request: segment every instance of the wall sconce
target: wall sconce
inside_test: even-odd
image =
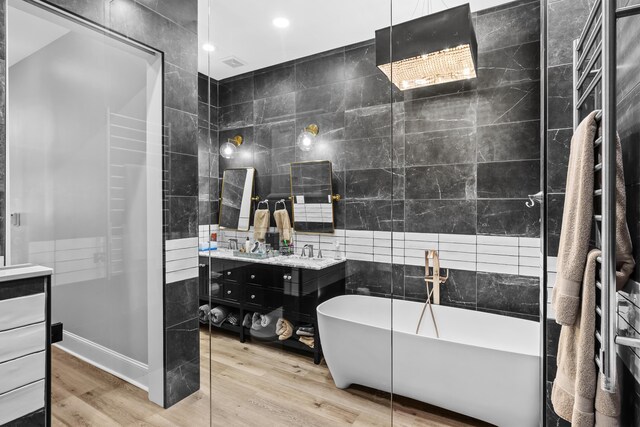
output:
[[[304,151],[310,151],[314,144],[317,136],[319,132],[319,127],[315,124],[310,124],[302,131],[298,137],[297,142],[299,148]]]
[[[237,135],[232,138],[227,139],[227,142],[223,143],[220,147],[220,155],[227,159],[233,158],[237,151],[239,146],[243,143],[243,138],[241,135]]]

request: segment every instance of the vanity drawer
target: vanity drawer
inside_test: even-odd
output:
[[[25,356],[2,363],[0,363],[0,394],[4,393],[44,378],[45,374],[46,356],[44,351]]]
[[[271,270],[256,266],[252,265],[246,268],[246,282],[253,285],[264,285],[268,286],[272,274]]]
[[[222,297],[225,299],[233,301],[239,301],[240,297],[240,286],[236,284],[232,283],[224,283],[223,288],[223,293]]]
[[[242,269],[236,265],[232,264],[225,264],[222,272],[222,279],[226,281],[233,282],[240,282],[241,278]]]
[[[44,293],[3,300],[0,301],[0,331],[11,329],[44,321],[45,319],[45,305],[46,297]]]
[[[6,331],[0,332],[0,362],[3,362],[32,353],[45,350],[46,328],[45,322]]]
[[[261,306],[263,305],[263,301],[264,291],[262,288],[255,286],[246,286],[244,293],[244,299],[245,303],[252,305]]]
[[[3,425],[44,407],[45,405],[45,381],[41,380],[0,395],[0,425]]]

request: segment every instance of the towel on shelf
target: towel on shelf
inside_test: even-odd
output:
[[[275,315],[267,313],[269,314],[264,314],[260,315],[260,322],[262,327],[265,328],[272,324],[274,319],[274,316]]]
[[[238,312],[230,312],[227,317],[226,320],[228,323],[234,326],[238,326],[240,321]]]
[[[280,341],[286,340],[292,336],[293,332],[293,325],[288,320],[283,318],[279,318],[276,325],[276,333]]]
[[[562,225],[558,255],[556,281],[552,294],[552,302],[558,323],[562,325],[573,325],[578,315],[580,304],[580,293],[589,246],[593,219],[594,165],[594,141],[599,128],[595,117],[597,112],[591,112],[580,124],[576,130],[571,142]],[[621,289],[627,281],[634,268],[631,242],[626,220],[626,198],[620,141],[616,137],[616,162],[617,166],[616,181],[616,241],[617,289]]]
[[[219,305],[210,311],[210,315],[211,321],[215,326],[221,326],[229,315],[230,310],[226,307]]]
[[[198,310],[198,316],[200,323],[207,324],[209,321],[210,306],[207,304],[200,306]]]
[[[288,212],[286,209],[279,209],[274,212],[274,216],[276,224],[280,237],[280,241],[286,240],[287,241],[291,241],[291,224]]]
[[[219,293],[221,288],[220,284],[216,283],[211,283],[209,288],[209,292],[210,292],[208,296],[218,296]]]
[[[262,329],[262,321],[261,316],[263,316],[259,313],[255,312],[252,317],[251,325],[251,329],[256,330],[256,331]]]
[[[246,313],[243,320],[242,325],[243,327],[247,328],[251,328],[252,324],[252,314],[250,313]]]
[[[270,213],[269,209],[256,209],[254,215],[254,240],[264,242],[267,233],[269,228],[270,217]]]
[[[296,333],[298,336],[313,337],[315,336],[315,330],[313,326],[311,325],[304,325],[298,327]]]
[[[308,346],[313,349],[315,345],[315,341],[313,337],[311,337],[301,336],[300,338],[299,336],[299,341]]]
[[[598,126],[595,119],[595,113],[591,113],[578,127],[572,139],[558,261],[557,277],[551,300],[556,313],[556,321],[562,325],[557,354],[557,371],[551,395],[552,404],[557,414],[577,427],[599,425],[616,426],[619,413],[619,398],[618,394],[604,392],[599,385],[602,379],[594,362],[596,321],[596,275],[597,257],[601,254],[600,250],[592,250],[588,253],[593,210],[594,170],[594,142]],[[635,264],[632,255],[632,245],[626,221],[626,197],[620,140],[616,137],[616,199],[615,216],[616,238],[616,286],[618,290],[624,286],[633,270]]]

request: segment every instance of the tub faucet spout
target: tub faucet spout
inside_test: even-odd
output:
[[[416,330],[417,335],[419,332],[426,307],[429,306],[430,312],[434,327],[436,337],[439,338],[439,331],[436,319],[432,308],[431,299],[433,294],[433,304],[440,304],[440,284],[444,283],[448,278],[448,269],[446,276],[441,276],[440,271],[440,265],[438,253],[436,250],[427,250],[425,253],[425,279],[427,295],[427,298],[419,318]],[[432,259],[434,264],[431,274],[430,273],[429,259]],[[430,291],[429,287],[429,283],[433,283]]]
[[[428,300],[432,294],[433,296],[433,303],[439,305],[440,303],[440,285],[445,283],[448,278],[449,273],[447,268],[445,277],[441,275],[440,262],[438,251],[434,250],[427,250],[425,253],[425,283],[426,281]],[[433,267],[430,275],[430,259],[433,260]],[[433,284],[430,292],[429,288],[429,283]]]

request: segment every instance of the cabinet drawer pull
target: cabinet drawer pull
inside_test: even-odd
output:
[[[287,280],[287,275],[284,275],[283,278],[285,280]]]
[[[251,279],[255,279],[256,276],[255,275],[251,275],[250,277]]]
[[[228,290],[227,293],[229,295],[233,292],[230,290]]]
[[[287,277],[287,280],[291,280],[292,278],[291,274],[290,276],[289,274]]]
[[[255,295],[251,295],[251,299],[255,299]]]
[[[231,275],[231,272],[229,271],[228,270],[227,275]]]

